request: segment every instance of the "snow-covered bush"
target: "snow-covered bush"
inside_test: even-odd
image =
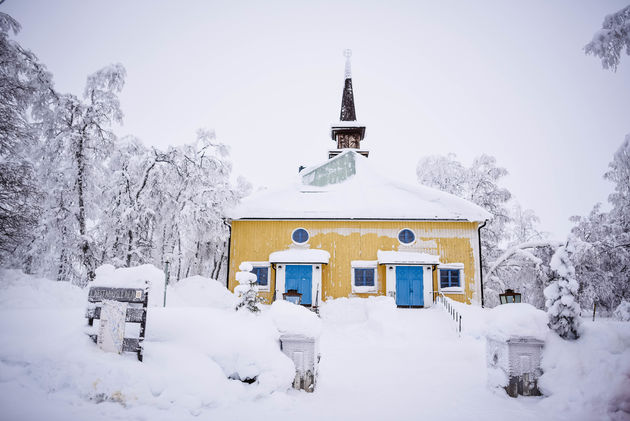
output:
[[[549,322],[549,327],[564,339],[576,339],[579,337],[580,325],[580,321],[579,317],[581,309],[577,300],[579,285],[575,277],[575,270],[570,260],[571,240],[567,245],[559,248],[552,257],[550,264],[551,268],[557,276],[544,291]]]
[[[624,300],[620,304],[615,310],[613,313],[613,318],[614,318],[621,321],[630,321],[630,302]]]
[[[240,271],[236,273],[236,279],[240,284],[234,289],[238,299],[236,310],[244,307],[251,312],[255,313],[260,311],[259,304],[261,300],[258,296],[257,276],[251,272],[253,268],[251,264],[246,262],[242,262],[239,267]]]

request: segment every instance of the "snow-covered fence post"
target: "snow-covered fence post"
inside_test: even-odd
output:
[[[565,339],[572,340],[579,338],[580,326],[580,306],[577,299],[579,285],[575,277],[575,270],[570,260],[570,253],[572,249],[571,239],[566,245],[559,248],[554,254],[550,263],[551,268],[557,274],[557,278],[553,280],[551,284],[545,288],[544,292],[549,320],[549,327],[553,330],[561,337]]]
[[[239,300],[236,306],[236,311],[243,307],[244,307],[251,312],[255,313],[261,311],[258,305],[261,300],[258,296],[257,276],[251,272],[253,268],[251,264],[246,262],[242,262],[239,267],[240,271],[236,273],[236,279],[240,284],[235,288],[235,292]]]

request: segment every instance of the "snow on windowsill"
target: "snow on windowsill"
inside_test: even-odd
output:
[[[445,294],[464,294],[465,292],[463,288],[459,287],[448,287],[444,288],[440,288],[440,291]]]
[[[354,286],[353,284],[352,289],[352,293],[363,294],[377,294],[378,290],[376,286]]]

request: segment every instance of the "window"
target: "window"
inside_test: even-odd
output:
[[[248,262],[253,266],[251,273],[253,273],[257,276],[257,280],[256,284],[258,285],[259,291],[270,291],[270,266],[269,262]]]
[[[309,235],[307,231],[302,228],[298,228],[293,231],[292,236],[292,240],[297,244],[301,244],[306,243],[309,239]]]
[[[355,286],[375,286],[375,275],[374,277],[375,269],[373,268],[354,268],[355,280]]]
[[[410,244],[414,242],[415,240],[415,234],[409,229],[404,229],[399,232],[398,237],[399,241],[403,244]]]
[[[253,267],[252,273],[256,274],[257,278],[257,284],[260,286],[267,286],[268,284],[268,267]]]
[[[457,269],[440,269],[440,288],[460,287],[460,283],[459,276],[460,271]]]
[[[378,292],[377,261],[351,261],[351,270],[352,292],[355,293],[374,293]]]

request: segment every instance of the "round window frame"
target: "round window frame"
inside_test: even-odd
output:
[[[412,229],[406,228],[402,228],[398,233],[397,238],[400,244],[405,245],[411,245],[415,242],[417,238],[415,233]],[[401,241],[400,236],[403,231],[410,231],[413,236],[413,240],[407,243]]]
[[[309,242],[310,238],[310,233],[305,228],[299,227],[292,231],[291,238],[293,243],[297,245],[301,245],[306,244]],[[297,230],[302,230],[306,233],[307,237],[305,241],[303,242],[299,242],[295,241],[294,236]]]

